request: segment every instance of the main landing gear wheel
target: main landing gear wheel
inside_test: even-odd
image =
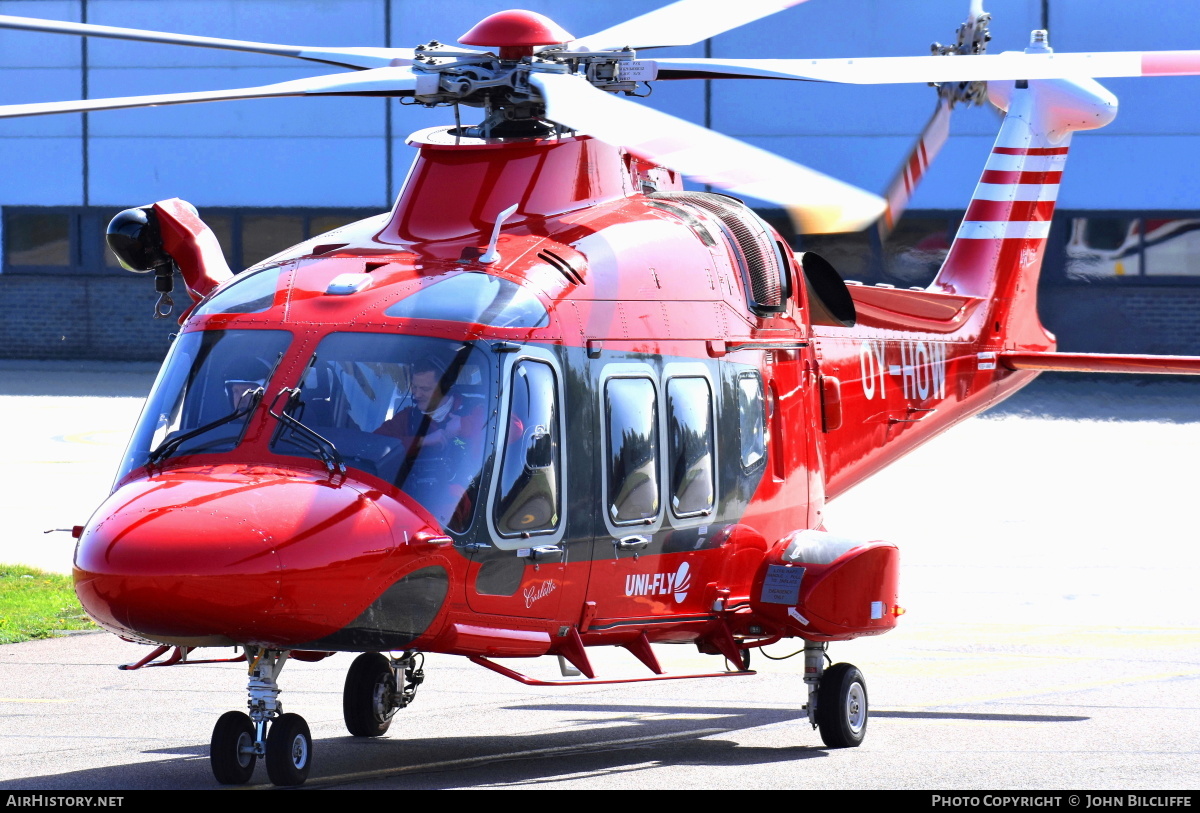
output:
[[[343,712],[345,724],[350,734],[357,737],[377,737],[385,734],[398,707],[396,701],[397,677],[386,657],[378,653],[363,653],[356,658],[348,671],[343,691]]]
[[[312,758],[312,741],[308,725],[302,717],[296,714],[287,713],[280,716],[271,724],[266,743],[266,764],[268,776],[273,784],[283,786],[294,786],[303,784],[308,777]]]
[[[243,712],[231,711],[221,716],[214,727],[210,744],[210,763],[215,779],[222,784],[231,785],[244,784],[250,780],[257,762],[257,756],[254,749],[255,743],[255,729],[249,716]]]
[[[818,688],[816,715],[820,735],[825,745],[831,748],[855,747],[861,744],[865,736],[868,719],[868,704],[865,680],[857,667],[847,663],[839,663],[829,668],[822,674]]]

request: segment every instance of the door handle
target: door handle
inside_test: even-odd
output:
[[[535,563],[546,562],[557,562],[562,560],[564,553],[563,548],[551,545],[517,549],[517,555],[521,558],[525,558]]]
[[[631,535],[620,539],[613,542],[615,548],[620,551],[639,551],[645,548],[650,544],[651,538],[646,535]]]

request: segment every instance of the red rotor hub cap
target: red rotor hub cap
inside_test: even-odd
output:
[[[478,23],[458,40],[461,44],[479,46],[498,46],[501,50],[501,59],[518,59],[533,54],[533,47],[566,43],[576,38],[543,14],[525,10],[506,10],[490,15]]]

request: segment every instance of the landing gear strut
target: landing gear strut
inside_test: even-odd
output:
[[[278,697],[280,692],[276,680],[289,656],[290,652],[247,648],[248,664],[248,714],[234,711],[222,715],[214,728],[210,744],[210,763],[215,778],[222,784],[244,784],[249,781],[259,758],[265,758],[269,778],[275,785],[300,785],[307,779],[312,759],[312,738],[307,724],[300,715],[283,713]]]
[[[808,714],[810,722],[819,732],[824,744],[831,748],[858,747],[865,737],[868,718],[868,703],[865,679],[859,669],[851,664],[841,663],[826,667],[826,644],[806,641],[804,650],[805,664],[805,682],[808,686]]]

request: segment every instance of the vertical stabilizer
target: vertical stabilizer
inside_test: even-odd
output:
[[[971,202],[947,258],[930,289],[992,299],[987,339],[1002,340],[1005,348],[1052,349],[1055,339],[1040,325],[1036,304],[1037,283],[1072,131],[1100,128],[1116,117],[1117,98],[1092,79],[1069,80],[1061,79],[989,83],[989,99],[1007,114]],[[1044,32],[1036,32],[1028,52],[1047,52]]]

